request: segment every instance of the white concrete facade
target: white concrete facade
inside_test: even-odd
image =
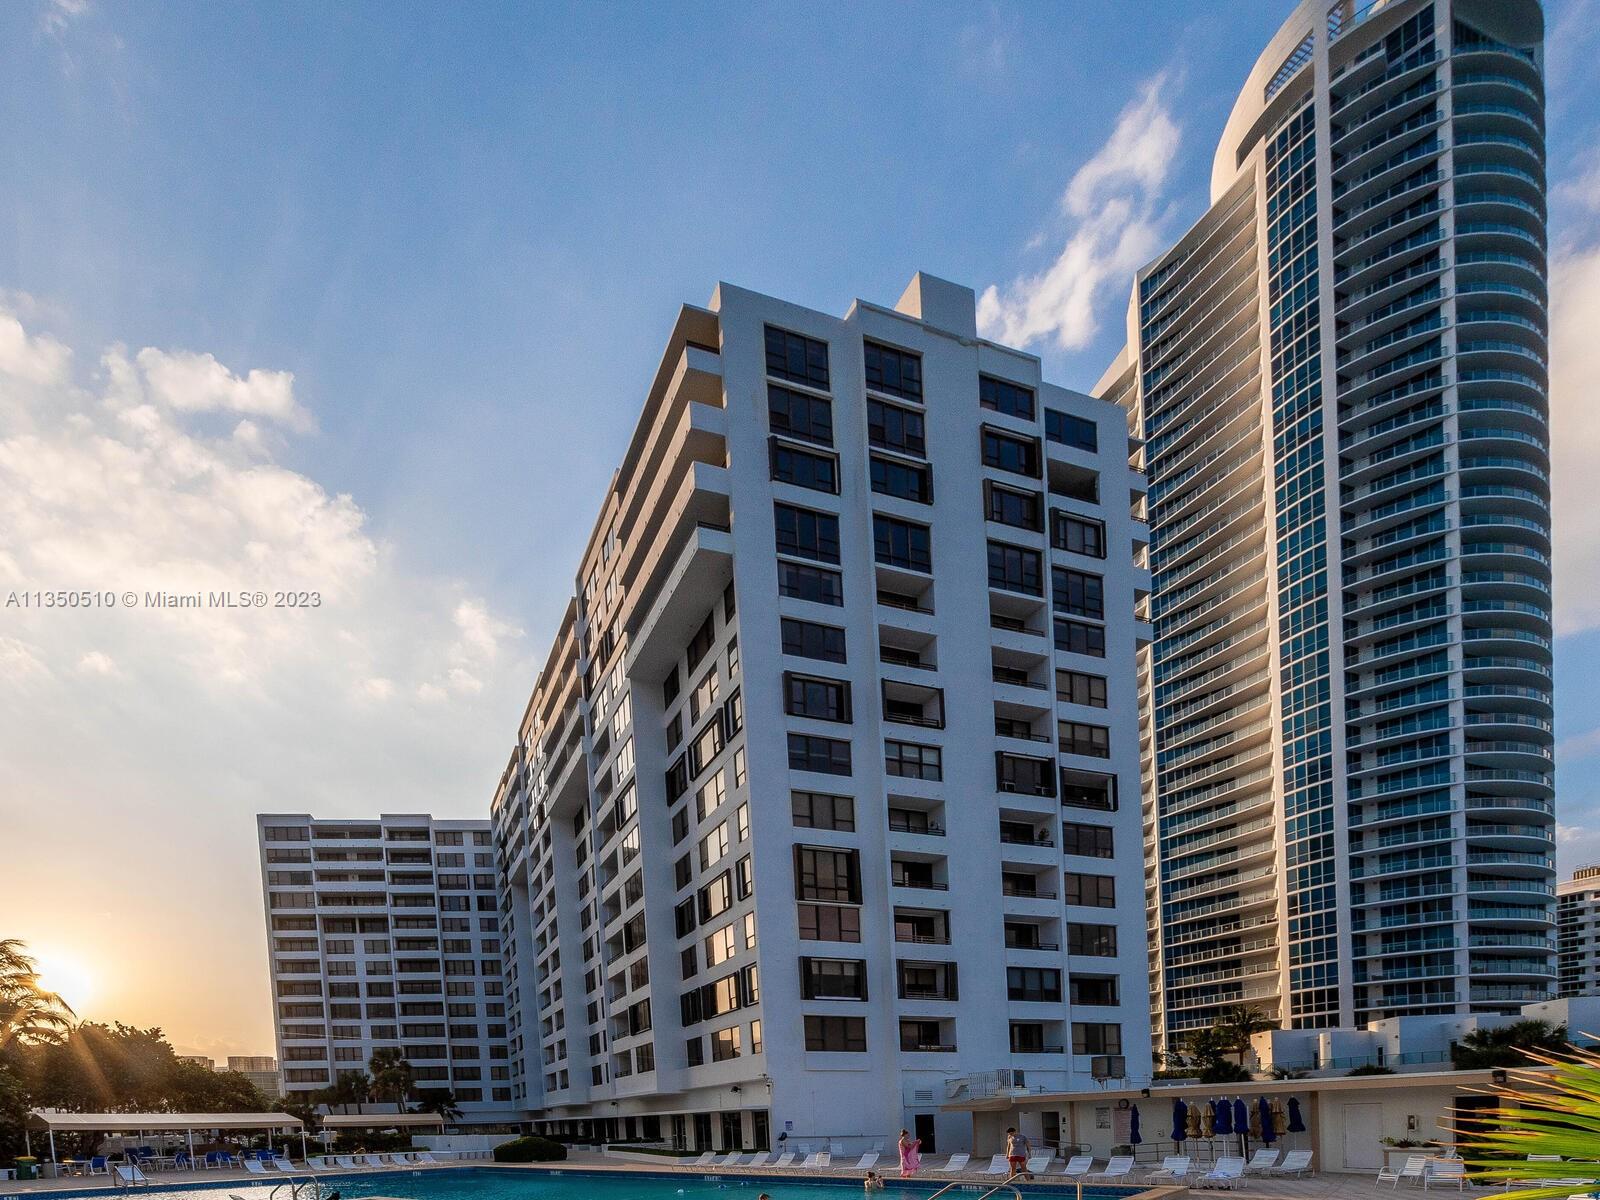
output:
[[[882,1141],[911,1126],[944,1151],[962,1148],[971,1124],[941,1112],[948,1078],[980,1076],[1026,1086],[1087,1087],[1098,1077],[1143,1081],[1150,1076],[1135,651],[1146,631],[1133,614],[1145,590],[1142,475],[1130,468],[1125,417],[1116,406],[1043,383],[1037,358],[977,339],[971,290],[919,275],[894,309],[857,301],[842,319],[722,284],[708,309],[683,309],[578,573],[576,595],[535,689],[492,810],[503,862],[508,994],[517,1102],[540,1123],[599,1123],[601,1137],[654,1137],[695,1148],[840,1138]]]
[[[1135,279],[1127,347],[1096,390],[1129,408],[1150,475],[1154,639],[1143,661],[1155,1034],[1172,1048],[1233,1006],[1246,1003],[1287,1028],[1339,1028],[1391,1016],[1511,1013],[1554,990],[1554,859],[1542,15],[1535,0],[1306,0],[1285,22],[1246,80],[1215,155],[1209,212]]]
[[[318,819],[306,814],[260,814],[257,819],[278,1056],[283,1089],[290,1097],[329,1087],[343,1073],[364,1072],[376,1048],[400,1048],[413,1068],[417,1092],[451,1091],[462,1109],[462,1125],[513,1121],[494,853],[488,820],[444,820],[416,814],[388,814],[368,819]]]
[[[1591,866],[1577,870],[1572,879],[1560,882],[1557,891],[1558,994],[1563,997],[1600,996],[1600,867]]]

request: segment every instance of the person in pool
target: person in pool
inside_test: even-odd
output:
[[[883,1180],[875,1170],[869,1170],[864,1179],[864,1191],[869,1193],[883,1190],[884,1186]]]

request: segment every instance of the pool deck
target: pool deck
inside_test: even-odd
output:
[[[846,1182],[859,1178],[855,1172],[777,1172],[732,1168],[724,1172],[714,1167],[686,1167],[667,1162],[624,1161],[595,1153],[574,1152],[564,1162],[551,1164],[498,1164],[484,1159],[422,1168],[378,1167],[320,1172],[319,1177],[328,1180],[366,1175],[397,1175],[408,1171],[430,1174],[477,1167],[529,1171],[572,1169],[613,1173],[764,1176],[774,1180],[793,1179]],[[104,1176],[76,1176],[28,1181],[0,1180],[0,1197],[92,1191],[137,1195],[142,1190],[160,1191],[179,1186],[210,1185],[247,1189],[289,1180],[295,1176],[258,1176],[235,1170],[204,1170],[200,1171],[166,1171],[151,1175],[149,1188],[126,1189]],[[1317,1174],[1301,1179],[1248,1177],[1238,1191],[1254,1200],[1393,1200],[1398,1189],[1376,1183],[1369,1174]],[[1129,1194],[1129,1200],[1196,1200],[1221,1193],[1165,1184]],[[936,1171],[919,1176],[919,1181],[938,1186],[951,1181],[982,1185],[986,1180],[975,1172],[947,1178]],[[1467,1194],[1491,1198],[1501,1190],[1471,1187]],[[1056,1179],[1039,1186],[1043,1190],[1063,1190],[1070,1185]],[[1424,1195],[1421,1188],[1406,1187],[1402,1194]],[[389,1197],[367,1197],[363,1200],[397,1200]],[[1143,1181],[1136,1177],[1127,1184],[1136,1187]],[[1446,1187],[1441,1194],[1462,1194]],[[896,1188],[881,1194],[892,1199]]]

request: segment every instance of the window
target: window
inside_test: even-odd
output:
[[[942,779],[942,753],[940,747],[891,740],[885,742],[885,772],[891,776],[938,781]]]
[[[771,478],[777,481],[832,494],[838,493],[838,476],[837,461],[834,456],[811,452],[774,439],[770,443]]]
[[[714,718],[690,744],[689,751],[689,769],[692,777],[697,777],[709,765],[724,746],[724,727],[720,720]]]
[[[799,935],[801,940],[860,943],[860,908],[833,905],[813,904],[797,904]]]
[[[1087,673],[1067,670],[1056,670],[1056,689],[1057,699],[1062,702],[1102,708],[1107,707],[1107,681],[1105,677]]]
[[[842,577],[837,571],[779,560],[779,595],[834,606],[843,606]]]
[[[686,1040],[686,1063],[689,1067],[704,1065],[704,1041],[702,1037],[697,1036]]]
[[[861,903],[860,874],[856,850],[795,845],[794,854],[797,900],[855,904]]]
[[[1122,1054],[1120,1025],[1112,1023],[1098,1023],[1072,1022],[1072,1053],[1077,1054]]]
[[[772,432],[829,446],[833,443],[831,401],[826,398],[799,392],[773,384],[768,384],[769,424]]]
[[[1007,985],[1008,999],[1014,1001],[1059,1003],[1061,996],[1060,971],[1052,968],[1037,968],[1007,967]]]
[[[768,374],[825,390],[829,390],[829,360],[827,343],[768,325],[765,330],[766,369]]]
[[[845,776],[851,775],[850,742],[812,735],[790,733],[787,740],[790,769]]]
[[[725,1029],[714,1031],[711,1035],[712,1061],[717,1062],[739,1057],[741,1052],[741,1027],[737,1025]]]
[[[1054,621],[1054,644],[1058,650],[1098,657],[1105,657],[1105,631],[1104,626],[1092,625],[1079,621],[1059,618]]]
[[[1067,953],[1092,957],[1114,957],[1117,952],[1117,931],[1115,926],[1091,924],[1067,923]]]
[[[779,553],[837,564],[840,560],[839,523],[835,515],[779,503],[774,505],[777,549]]]
[[[986,409],[1033,421],[1035,415],[1034,396],[1032,389],[1008,381],[985,375],[979,375],[979,393],[980,405]]]
[[[1104,619],[1104,585],[1102,576],[1055,566],[1052,570],[1052,602],[1056,611],[1097,619]]]
[[[1042,530],[1042,498],[1038,492],[1017,490],[985,480],[985,519],[1014,527],[1037,531]]]
[[[702,924],[724,913],[733,904],[731,873],[725,871],[699,890],[698,897],[699,920]]]
[[[869,388],[919,402],[923,399],[920,355],[871,341],[865,341],[864,348],[866,383]]]
[[[845,832],[855,832],[854,802],[852,797],[804,791],[791,792],[793,825],[797,827],[824,829]]]
[[[785,712],[790,715],[828,721],[847,723],[851,721],[850,684],[846,681],[803,675],[792,672],[784,672]]]
[[[781,623],[782,649],[785,654],[812,659],[841,663],[846,662],[846,642],[844,629],[794,618],[782,618]]]
[[[1108,727],[1079,722],[1058,721],[1059,744],[1062,752],[1106,759],[1110,756]]]
[[[1074,516],[1059,510],[1052,510],[1051,543],[1055,549],[1062,550],[1102,559],[1106,557],[1106,536],[1104,522],[1097,519]]]
[[[1043,595],[1042,568],[1042,555],[1038,551],[994,541],[988,541],[988,582],[990,587],[1037,596]]]
[[[735,892],[738,899],[748,899],[753,893],[753,863],[752,856],[746,855],[735,864]]]
[[[1095,452],[1098,448],[1097,428],[1093,421],[1046,407],[1045,414],[1046,437],[1052,441],[1088,451]]]
[[[708,869],[726,855],[729,849],[728,822],[722,821],[700,840],[698,848],[700,866],[702,870]]]
[[[875,513],[873,519],[876,562],[922,572],[931,572],[931,530],[925,526]]]
[[[689,643],[686,652],[688,670],[692,672],[711,649],[715,642],[715,619],[714,612],[709,612]]]
[[[864,1001],[868,999],[866,965],[864,960],[845,960],[801,957],[800,961],[801,993],[803,999],[839,999]]]
[[[860,1017],[821,1016],[808,1015],[803,1018],[806,1051],[866,1053],[867,1048],[865,1019]]]
[[[1107,908],[1115,906],[1115,882],[1113,877],[1068,872],[1063,874],[1065,904]]]
[[[925,426],[923,413],[873,399],[867,401],[869,442],[872,446],[918,457],[925,456]]]
[[[1063,822],[1063,854],[1109,859],[1113,858],[1113,831],[1110,827],[1088,824]]]
[[[1037,439],[1015,436],[986,426],[981,429],[981,458],[984,466],[1037,478],[1040,474],[1040,451]]]
[[[1070,1003],[1074,1005],[1103,1006],[1115,1006],[1120,1003],[1118,981],[1117,977],[1083,977],[1073,976],[1069,982]]]
[[[1055,766],[1050,760],[1008,753],[1001,751],[995,753],[997,788],[1002,791],[1042,796],[1050,796],[1055,794]]]
[[[873,454],[870,458],[871,491],[925,504],[932,504],[932,467],[926,464],[914,464]]]
[[[732,957],[736,950],[734,926],[731,924],[716,931],[704,940],[707,967],[718,965]]]

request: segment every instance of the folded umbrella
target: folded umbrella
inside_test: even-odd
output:
[[[1249,1119],[1247,1107],[1242,1098],[1236,1098],[1233,1103],[1233,1118],[1232,1123],[1235,1130],[1242,1133],[1248,1129]]]
[[[1288,1102],[1288,1117],[1287,1132],[1304,1132],[1306,1127],[1303,1121],[1299,1102],[1297,1098],[1290,1098]]]
[[[1131,1110],[1130,1119],[1130,1144],[1135,1145],[1141,1144],[1142,1138],[1140,1127],[1140,1112],[1138,1106],[1134,1105]]]
[[[1175,1098],[1173,1102],[1171,1141],[1180,1142],[1184,1141],[1187,1134],[1187,1106],[1181,1098]]]
[[[1225,1097],[1219,1101],[1213,1100],[1214,1117],[1213,1128],[1216,1136],[1223,1136],[1231,1134],[1234,1129],[1233,1110]]]
[[[1261,1129],[1260,1135],[1263,1142],[1268,1145],[1272,1144],[1276,1138],[1276,1134],[1274,1130],[1271,1110],[1267,1097],[1263,1096],[1258,1099],[1258,1113]]]

